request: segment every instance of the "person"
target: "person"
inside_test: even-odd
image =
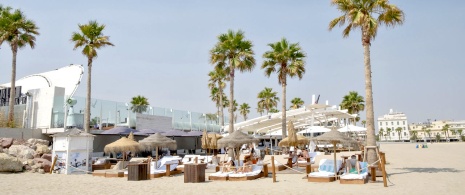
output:
[[[345,166],[346,164],[346,173],[351,173],[360,174],[360,170],[361,168],[360,164],[357,160],[355,155],[352,155],[350,159],[346,159]]]
[[[229,158],[229,160],[227,162],[223,163],[222,164],[222,171],[220,172],[231,172],[233,166],[234,168],[235,166],[235,164],[233,160],[231,159],[233,158]]]
[[[252,167],[253,165],[252,160],[250,156],[248,156],[244,158],[244,162],[242,167],[241,167],[235,172],[238,173],[243,173],[250,172],[252,171]]]
[[[305,149],[304,148],[298,158],[298,161],[306,161],[307,159],[308,157],[309,159],[309,154],[307,150]]]

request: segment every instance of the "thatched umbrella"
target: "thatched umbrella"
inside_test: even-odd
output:
[[[338,143],[345,142],[349,142],[353,141],[352,139],[347,137],[336,129],[334,126],[332,129],[331,127],[331,131],[327,132],[320,136],[313,138],[313,140],[330,142],[331,143],[333,144],[334,160],[334,166],[335,176],[337,175],[337,171],[336,160],[336,144]]]
[[[208,134],[208,138],[210,139],[209,146],[209,148],[214,149],[218,149],[218,140],[222,138],[222,136],[221,135],[213,134]]]
[[[206,130],[204,130],[202,134],[202,140],[201,138],[202,144],[202,148],[204,149],[208,149],[209,145],[209,141]]]
[[[294,122],[290,121],[288,123],[288,138],[287,136],[289,144],[287,145],[292,146],[294,146],[294,148],[297,144],[297,140],[298,142],[297,138],[296,129],[295,131],[293,123]]]
[[[164,136],[159,133],[155,133],[139,141],[139,142],[141,145],[142,149],[147,150],[145,151],[150,151],[154,149],[156,149],[156,157],[158,160],[158,148],[162,147],[164,148],[168,148],[171,150],[175,150],[177,147],[176,141]]]
[[[218,140],[218,147],[222,147],[239,148],[243,145],[246,144],[258,143],[260,141],[259,140],[253,137],[243,133],[240,131],[234,131],[234,132],[225,137],[221,138],[223,139]],[[236,154],[237,158],[239,157],[239,153],[238,150],[236,150]]]
[[[129,139],[125,137],[123,137],[118,140],[109,144],[107,144],[104,148],[104,152],[108,153],[112,153],[125,152],[129,151],[133,153],[140,151],[140,144],[137,142],[133,140]],[[123,161],[125,160],[124,157],[126,155],[123,155]]]
[[[289,137],[287,137],[279,142],[278,145],[278,146],[282,147],[286,146],[295,146],[304,145],[308,144],[309,140],[307,137],[300,135],[296,135],[297,139],[297,141],[295,141],[294,145],[292,145],[289,141]]]

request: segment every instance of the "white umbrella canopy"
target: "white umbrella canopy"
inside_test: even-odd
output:
[[[346,125],[348,126],[345,126],[341,128],[338,129],[339,132],[357,132],[366,131],[367,129],[363,127],[351,125]]]
[[[323,126],[309,126],[307,129],[299,131],[298,133],[297,131],[297,134],[310,133],[322,133],[331,131],[332,130]]]

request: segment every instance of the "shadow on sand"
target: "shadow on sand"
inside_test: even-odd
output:
[[[412,173],[456,173],[463,172],[463,170],[459,170],[454,168],[415,168],[408,167],[404,168],[396,168],[396,170],[400,170],[405,172],[391,173],[389,174],[391,175],[405,174]]]

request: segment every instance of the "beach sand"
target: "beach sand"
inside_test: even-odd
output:
[[[165,177],[143,181],[127,181],[127,178],[110,178],[96,177],[89,175],[42,174],[34,173],[18,173],[12,174],[8,173],[0,174],[0,194],[134,194],[284,194],[397,194],[463,194],[465,190],[465,151],[465,143],[440,143],[428,144],[429,148],[425,149],[417,149],[413,143],[392,143],[382,144],[379,148],[386,153],[388,180],[388,188],[383,187],[382,177],[378,177],[375,183],[370,182],[364,185],[355,185],[339,184],[339,181],[328,183],[312,183],[303,178],[306,174],[285,174],[286,170],[277,174],[277,182],[273,183],[271,177],[248,181],[235,182],[207,181],[203,183],[183,183],[184,179],[183,174],[170,177]],[[333,159],[333,155],[324,155],[318,157]],[[349,152],[343,154],[354,154]]]

